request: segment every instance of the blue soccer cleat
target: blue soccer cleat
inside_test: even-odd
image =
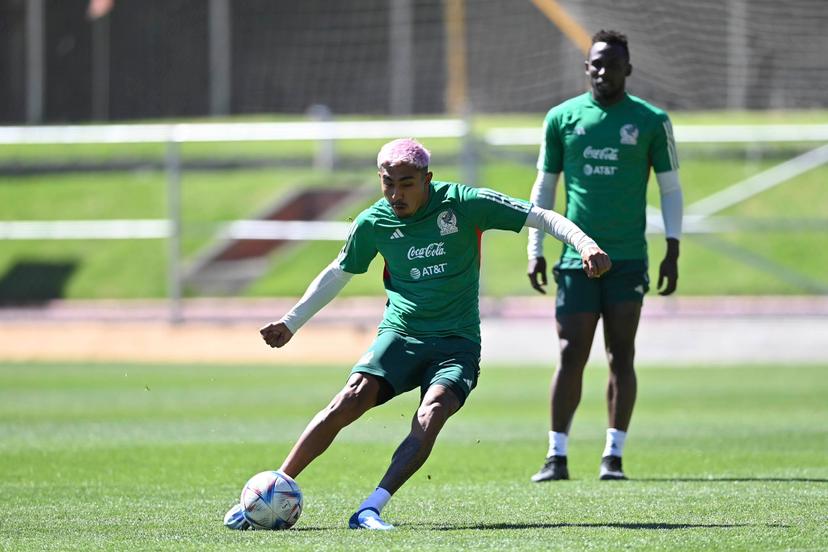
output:
[[[237,530],[244,530],[251,529],[251,525],[244,516],[241,504],[235,504],[225,515],[224,520],[224,524],[227,528]]]
[[[387,523],[380,518],[379,512],[378,512],[372,508],[367,508],[354,513],[349,520],[349,529],[390,530],[394,529],[393,525]]]

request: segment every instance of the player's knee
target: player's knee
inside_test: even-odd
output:
[[[425,401],[420,406],[418,410],[418,418],[421,422],[424,421],[439,420],[446,417],[445,413],[446,411],[445,407],[441,403],[431,400],[433,401]]]
[[[327,408],[320,413],[323,422],[336,424],[343,427],[356,419],[365,411],[359,408],[359,402],[351,395],[346,393],[340,392],[329,405]]]
[[[450,391],[448,391],[438,396],[426,396],[418,409],[417,417],[423,427],[426,428],[430,427],[439,429],[459,406],[459,402]]]
[[[588,359],[589,353],[581,351],[567,351],[561,350],[560,359],[556,370],[562,375],[566,377],[578,377],[582,375]]]
[[[560,345],[560,357],[561,361],[559,367],[560,369],[568,372],[581,371],[585,365],[589,355],[591,347],[591,343],[579,340],[561,340]]]
[[[611,373],[616,376],[625,376],[634,375],[634,347],[616,347],[614,348],[608,348],[606,352],[609,366]]]
[[[375,405],[378,391],[378,386],[376,380],[362,377],[351,378],[346,386],[337,395],[328,407],[326,416],[330,418],[343,420],[347,423],[357,418],[370,408]]]

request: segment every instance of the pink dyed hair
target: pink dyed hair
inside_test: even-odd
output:
[[[377,167],[381,168],[385,166],[391,167],[406,164],[422,170],[428,167],[430,159],[430,152],[421,144],[413,138],[403,138],[394,140],[385,144],[380,150],[377,157]]]

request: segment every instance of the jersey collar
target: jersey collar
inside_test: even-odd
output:
[[[622,105],[627,103],[629,99],[629,95],[625,90],[624,96],[617,102],[609,106],[604,105],[595,100],[593,96],[592,91],[588,91],[587,94],[590,103],[594,106],[604,111],[612,110]]]

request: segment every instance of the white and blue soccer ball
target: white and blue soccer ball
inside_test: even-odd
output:
[[[241,493],[240,501],[244,516],[254,529],[274,530],[287,529],[293,526],[297,521],[302,511],[303,503],[303,496],[299,487],[293,479],[280,471],[264,471],[253,476],[245,485]]]

